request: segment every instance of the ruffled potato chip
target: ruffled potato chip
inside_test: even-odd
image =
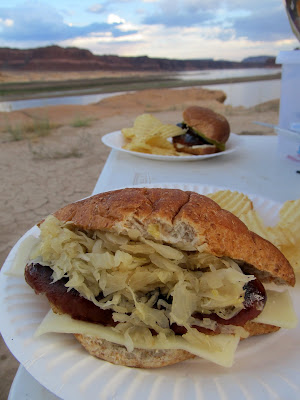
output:
[[[249,210],[248,212],[243,214],[239,217],[245,224],[248,228],[248,229],[262,237],[268,240],[269,240],[269,234],[268,229],[265,225],[264,222],[256,210]]]
[[[278,247],[283,246],[292,246],[296,245],[296,239],[292,232],[291,233],[289,229],[286,229],[281,226],[277,224],[276,226],[272,227],[268,227],[268,240],[270,241]]]
[[[286,201],[280,211],[280,220],[278,224],[279,226],[285,230],[289,230],[294,236],[296,241],[300,239],[300,199],[296,200]]]
[[[162,123],[156,118],[150,114],[142,114],[137,117],[134,122],[133,127],[129,128],[123,128],[121,133],[125,136],[123,137],[130,139],[135,137],[136,136],[142,136],[147,135],[147,133],[150,129],[155,128],[161,126]]]
[[[269,241],[281,250],[296,272],[300,272],[300,200],[294,200],[285,202],[279,213],[279,222],[273,226],[267,226],[260,215],[253,207],[253,202],[244,194],[236,191],[222,190],[206,195],[216,202],[223,208],[231,212],[242,220],[249,229]]]
[[[284,246],[280,247],[280,249],[285,256],[289,261],[295,272],[300,272],[300,241],[294,246]]]
[[[143,153],[161,155],[178,155],[178,154],[173,145],[168,139],[174,136],[183,134],[184,132],[180,127],[170,124],[164,124],[156,118],[150,114],[142,114],[135,119],[133,127],[121,129],[123,136],[127,139],[127,143],[123,147],[124,149]]]
[[[244,194],[240,192],[235,191],[233,192],[229,190],[221,190],[214,193],[208,195],[210,198],[220,205],[220,207],[232,213],[238,217],[247,212],[253,209],[253,204],[251,200]]]

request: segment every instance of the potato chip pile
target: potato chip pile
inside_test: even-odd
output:
[[[275,226],[267,226],[257,211],[254,209],[252,201],[245,195],[241,193],[225,190],[206,195],[216,202],[223,208],[231,212],[244,222],[249,229],[272,243],[283,253],[290,263],[296,273],[300,273],[300,200],[293,200],[285,202],[279,213],[279,220]]]
[[[124,149],[137,152],[159,155],[169,155],[167,156],[185,155],[182,153],[178,153],[175,149],[172,142],[167,139],[186,133],[180,127],[170,124],[164,124],[155,117],[150,114],[142,114],[135,119],[133,127],[122,129],[122,133],[127,142],[123,147]]]

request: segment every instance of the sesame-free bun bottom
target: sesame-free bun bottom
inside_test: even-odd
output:
[[[196,356],[184,350],[179,349],[173,350],[165,349],[153,350],[139,349],[135,348],[132,352],[127,351],[126,347],[109,341],[88,335],[78,334],[73,335],[91,355],[114,364],[139,368],[159,368],[178,363],[196,357]],[[281,328],[269,325],[252,322],[248,322],[244,328],[249,331],[249,336],[253,336],[272,333],[277,331]]]

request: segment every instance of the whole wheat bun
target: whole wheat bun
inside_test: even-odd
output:
[[[208,145],[204,144],[204,145],[195,146],[181,145],[175,142],[172,143],[177,151],[191,154],[196,155],[204,155],[213,154],[219,152],[219,149],[214,145]]]
[[[126,347],[97,337],[85,334],[74,334],[75,338],[81,343],[88,353],[100,359],[119,365],[140,368],[158,368],[170,365],[196,357],[194,354],[181,349],[173,350],[162,349],[158,350],[150,350],[136,348],[131,352],[127,351]],[[249,337],[266,334],[273,333],[279,330],[281,328],[271,325],[270,325],[248,321],[243,328],[249,332]],[[50,303],[53,313],[62,314],[64,313],[56,306]]]
[[[196,356],[184,350],[179,349],[175,350],[160,349],[160,350],[150,350],[136,348],[131,352],[127,351],[126,347],[97,337],[85,334],[74,334],[75,337],[90,354],[100,359],[119,365],[140,368],[159,368],[165,366],[174,364],[191,358],[195,358]],[[54,313],[59,314],[63,314],[63,312],[56,306],[50,302],[50,305]]]
[[[78,202],[66,206],[54,213],[57,219],[65,222],[70,221],[79,228],[86,230],[103,230],[110,231],[120,234],[127,234],[129,229],[138,229],[143,237],[156,240],[158,234],[161,241],[174,245],[179,242],[192,244],[196,247],[205,246],[205,251],[219,257],[229,257],[235,260],[243,261],[248,272],[255,272],[261,281],[275,281],[275,283],[284,283],[295,286],[295,277],[292,267],[282,253],[271,243],[249,230],[243,222],[231,213],[225,210],[221,209],[219,205],[208,197],[193,192],[174,189],[148,188],[127,188],[98,194]],[[151,233],[152,227],[156,227],[157,231],[153,237]]]
[[[196,106],[191,106],[184,110],[183,115],[183,119],[186,124],[194,130],[201,134],[204,137],[214,141],[218,143],[226,143],[229,137],[230,133],[230,126],[226,118],[222,115],[213,111],[213,110],[204,107]]]
[[[61,221],[70,221],[76,226],[85,230],[102,230],[111,231],[121,234],[126,234],[130,228],[138,229],[145,238],[158,239],[150,234],[148,228],[155,226],[159,227],[160,241],[175,245],[179,242],[184,243],[190,242],[197,247],[205,245],[206,251],[219,257],[225,256],[245,262],[245,267],[249,272],[254,273],[263,281],[273,281],[279,283],[285,283],[294,286],[295,278],[293,270],[289,263],[280,251],[269,242],[249,230],[239,219],[229,212],[222,209],[212,200],[197,193],[171,189],[128,188],[99,194],[60,209],[54,215]],[[148,368],[155,368],[173,364],[195,357],[191,353],[181,350],[150,350],[136,349],[132,352],[128,352],[125,347],[89,335],[75,334],[76,338],[91,355],[112,363],[131,367]],[[250,336],[263,334],[278,331],[278,327],[248,321],[244,327],[249,332]],[[60,313],[54,306],[53,311]]]
[[[142,368],[158,368],[174,364],[193,358],[196,356],[184,350],[176,349],[178,350],[169,350],[163,349],[157,350],[135,349],[131,352],[127,351],[126,347],[95,337],[89,335],[75,334],[74,336],[91,355],[114,364],[131,367]]]
[[[196,357],[196,356],[184,350],[148,350],[135,348],[131,353],[127,351],[126,347],[90,335],[74,334],[75,337],[90,354],[100,359],[119,365],[140,368],[158,368],[170,365]],[[272,333],[277,331],[281,328],[275,326],[256,323],[251,321],[246,323],[245,328],[249,333],[249,336],[259,335]]]

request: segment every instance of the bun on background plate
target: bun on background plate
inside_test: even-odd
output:
[[[183,122],[179,125],[181,128],[186,130],[186,134],[172,137],[174,147],[178,151],[198,155],[212,154],[225,150],[225,144],[229,138],[230,134],[230,126],[228,120],[222,115],[208,108],[197,106],[191,106],[183,111]]]

